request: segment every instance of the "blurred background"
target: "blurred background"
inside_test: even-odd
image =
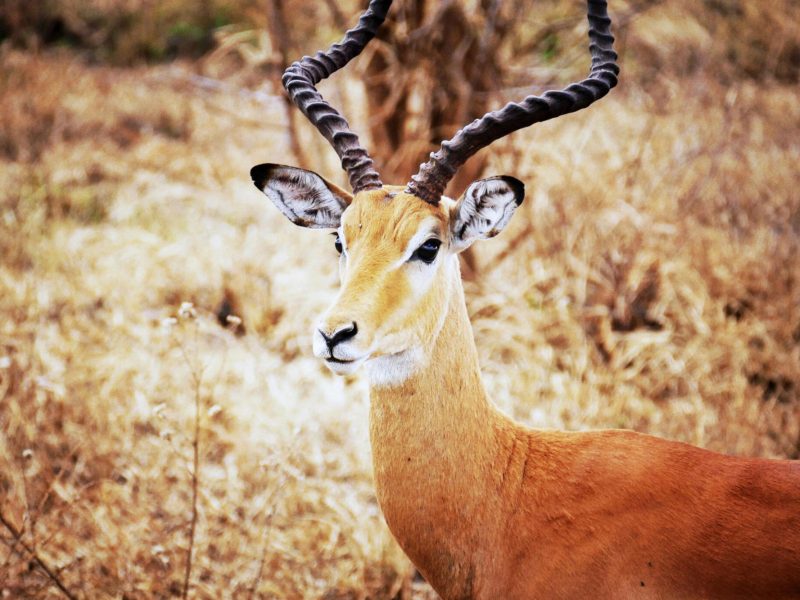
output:
[[[338,40],[366,3],[359,0],[4,0],[0,12],[0,586],[3,598],[433,598],[388,534],[374,496],[367,425],[367,389],[363,378],[334,378],[310,353],[312,322],[337,291],[337,258],[330,236],[292,226],[251,184],[247,170],[259,162],[281,162],[309,168],[345,185],[336,154],[283,96],[278,78],[288,62]],[[590,109],[513,134],[472,158],[448,190],[456,196],[476,177],[507,173],[526,181],[528,196],[507,232],[466,255],[463,265],[468,304],[488,389],[500,408],[534,428],[629,428],[737,455],[800,458],[800,4],[793,0],[754,3],[743,0],[612,0],[610,4],[622,71],[620,87]],[[403,184],[424,156],[464,123],[505,102],[579,79],[587,72],[585,4],[578,0],[397,0],[380,35],[355,62],[319,87],[350,121],[377,162],[384,181]]]

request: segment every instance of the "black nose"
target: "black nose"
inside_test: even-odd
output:
[[[351,339],[357,334],[358,330],[356,322],[353,322],[349,325],[341,328],[330,337],[328,337],[322,330],[318,330],[324,339],[329,350],[332,350],[335,346],[341,342]]]

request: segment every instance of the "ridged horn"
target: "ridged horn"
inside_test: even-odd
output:
[[[346,65],[351,60],[360,54],[368,42],[372,39],[383,22],[391,4],[391,0],[371,0],[367,9],[361,16],[356,27],[347,31],[341,41],[332,45],[326,52],[318,51],[314,57],[304,57],[287,68],[282,79],[283,84],[293,102],[329,142],[340,157],[342,166],[347,173],[353,192],[383,187],[380,177],[373,167],[373,162],[342,115],[328,103],[316,89],[315,85]]]
[[[607,4],[605,0],[588,0],[588,13],[591,65],[588,77],[561,90],[546,91],[541,97],[532,95],[517,103],[511,102],[498,111],[490,112],[461,129],[451,140],[442,142],[440,149],[430,155],[429,161],[421,165],[418,171],[407,185],[406,191],[434,205],[438,203],[447,185],[461,166],[478,151],[495,141],[515,131],[537,123],[585,108],[608,93],[617,83],[619,68],[616,63],[617,55],[613,49],[613,37],[610,31],[611,21],[607,14]]]

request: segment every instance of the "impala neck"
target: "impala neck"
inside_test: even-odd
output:
[[[485,416],[494,412],[482,383],[477,352],[467,311],[456,257],[452,257],[455,266],[447,271],[447,305],[440,330],[430,341],[430,346],[415,354],[415,366],[407,377],[394,383],[376,385],[373,379],[370,386],[372,430],[374,435],[390,434],[401,429],[409,435],[402,445],[413,444],[415,440],[429,442],[435,440],[433,447],[438,450],[453,447],[445,438],[454,437],[454,432],[469,434],[476,432],[476,424],[481,423],[477,430],[486,428]],[[373,445],[379,440],[373,438]]]
[[[375,481],[378,499],[388,524],[401,546],[427,578],[446,574],[444,581],[438,580],[437,590],[450,589],[456,597],[470,586],[472,557],[463,555],[464,548],[474,548],[487,513],[484,483],[491,479],[491,467],[496,462],[501,443],[499,422],[502,418],[489,401],[481,380],[477,353],[465,304],[458,264],[448,272],[448,293],[446,313],[440,331],[425,352],[426,360],[401,384],[371,387],[370,430]]]

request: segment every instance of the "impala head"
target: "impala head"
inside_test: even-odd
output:
[[[452,277],[459,272],[455,255],[471,245],[475,240],[494,236],[505,226],[524,196],[523,183],[511,177],[495,177],[474,182],[457,203],[445,197],[435,204],[425,202],[399,187],[387,186],[358,192],[354,197],[314,173],[291,167],[267,164],[252,169],[253,180],[294,223],[308,227],[333,230],[333,244],[339,253],[341,287],[339,295],[317,324],[314,334],[314,353],[336,373],[350,373],[366,361],[383,357],[406,358],[416,357],[437,334],[447,307]]]
[[[372,0],[356,26],[327,51],[292,64],[282,78],[291,99],[334,147],[350,180],[352,195],[310,171],[276,164],[261,164],[250,170],[254,182],[292,222],[299,226],[333,230],[340,263],[341,292],[315,327],[313,350],[335,373],[351,373],[368,360],[390,371],[423,360],[445,317],[452,284],[458,274],[457,254],[479,239],[492,237],[503,229],[524,198],[524,184],[510,176],[492,177],[473,182],[456,203],[442,193],[460,166],[477,151],[515,130],[583,108],[606,94],[617,83],[617,70],[605,0],[588,0],[589,31],[592,66],[588,78],[559,91],[546,92],[542,97],[529,96],[519,103],[512,103],[467,125],[435,152],[405,186],[384,186],[367,153],[342,116],[323,99],[314,86],[353,59],[372,38],[385,17],[392,0]]]

